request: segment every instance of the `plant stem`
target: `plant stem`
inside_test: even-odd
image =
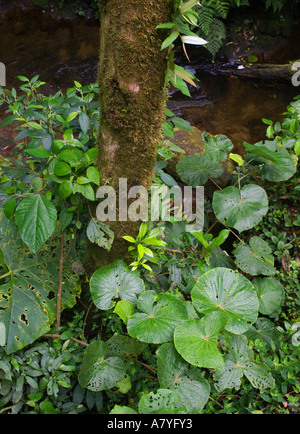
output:
[[[64,232],[65,231],[61,230],[60,245],[60,249],[59,270],[58,284],[57,299],[57,304],[56,319],[56,323],[57,327],[60,327],[61,317],[61,304],[62,294],[63,274],[64,254]]]

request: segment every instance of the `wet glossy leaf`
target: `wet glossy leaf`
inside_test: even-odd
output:
[[[138,272],[131,271],[122,261],[117,261],[112,264],[103,267],[95,272],[92,276],[90,282],[90,289],[93,300],[95,304],[99,309],[108,310],[114,307],[114,300],[117,299],[125,300],[135,304],[137,300],[137,296],[145,290],[145,286],[143,281],[139,276]]]
[[[276,269],[274,267],[274,258],[272,254],[272,250],[268,244],[264,240],[259,237],[252,237],[249,242],[249,245],[239,244],[234,251],[236,258],[236,265],[243,271],[253,276],[263,275],[267,276],[271,276],[276,273]]]
[[[218,220],[230,227],[234,228],[240,232],[250,229],[258,224],[267,213],[268,209],[268,197],[264,189],[257,185],[246,185],[240,190],[233,186],[228,187],[223,190],[214,192],[213,203],[213,209]]]
[[[177,172],[181,179],[188,185],[195,187],[204,185],[208,181],[209,177],[216,178],[222,175],[224,171],[224,169],[218,162],[214,160],[208,155],[195,154],[182,158],[179,162],[176,167]]]
[[[259,311],[264,315],[270,315],[279,309],[282,304],[284,300],[284,288],[282,284],[278,281],[272,278],[268,277],[264,278],[257,278],[253,280],[253,284],[256,290],[259,301]]]
[[[193,304],[198,311],[203,314],[207,314],[213,312],[217,312],[225,321],[225,329],[233,333],[243,333],[249,329],[252,324],[256,321],[258,314],[258,301],[256,293],[250,281],[241,274],[225,268],[216,268],[205,273],[197,282],[191,293]]]

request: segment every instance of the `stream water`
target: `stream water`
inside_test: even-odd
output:
[[[0,61],[6,65],[6,88],[17,87],[21,84],[16,78],[18,74],[32,77],[37,74],[47,83],[42,90],[47,94],[72,87],[74,79],[85,84],[97,81],[98,36],[99,30],[97,20],[92,18],[57,18],[44,13],[38,8],[25,9],[21,7],[1,14],[0,19],[1,32],[0,47]],[[197,88],[193,90],[191,99],[185,98],[178,92],[173,93],[168,104],[173,111],[200,129],[215,134],[226,134],[234,143],[237,151],[241,149],[243,141],[255,142],[264,138],[266,128],[260,120],[266,118],[277,121],[293,97],[300,93],[290,82],[279,83],[235,77],[228,75],[217,75],[211,72],[208,67],[202,69],[199,67],[196,74],[200,81]],[[12,146],[12,132],[8,130],[0,131],[0,152],[3,156]],[[5,116],[2,110],[0,117]]]

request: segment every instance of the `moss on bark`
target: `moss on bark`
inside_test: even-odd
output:
[[[166,35],[165,31],[155,29],[160,23],[171,21],[173,0],[99,0],[101,22],[100,29],[99,79],[100,97],[100,128],[98,145],[99,155],[97,164],[101,174],[102,184],[107,183],[117,190],[120,178],[127,178],[128,188],[139,185],[149,189],[153,178],[158,146],[162,138],[161,128],[165,115],[165,77],[167,64],[166,53],[161,51],[161,45]],[[122,239],[123,234],[135,235],[140,223],[118,222],[111,224],[111,228],[115,233],[115,242],[110,253],[91,245],[88,249],[86,265],[90,272],[102,265],[125,256],[127,252],[127,246]]]

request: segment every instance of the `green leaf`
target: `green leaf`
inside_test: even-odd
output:
[[[5,216],[9,219],[12,217],[15,211],[16,207],[16,201],[14,198],[10,198],[10,199],[6,201],[3,207],[3,209]]]
[[[16,210],[16,221],[22,239],[35,254],[50,237],[56,228],[57,216],[57,212],[55,206],[44,196],[37,194],[33,195],[33,196],[23,199],[19,204]]]
[[[8,220],[0,211],[0,256],[4,255],[2,260],[7,267],[12,270],[12,274],[6,279],[6,283],[0,282],[0,323],[4,324],[6,348],[7,354],[15,352],[34,341],[50,330],[51,324],[56,320],[56,294],[58,286],[59,252],[60,247],[57,243],[57,238],[53,238],[52,243],[47,243],[44,248],[39,251],[38,256],[34,255],[22,241],[18,232],[18,228],[12,219]],[[72,250],[63,269],[62,309],[73,307],[80,292],[78,277],[71,271],[71,264],[75,259]]]
[[[94,244],[96,244],[101,247],[109,251],[110,251],[111,248],[114,240],[114,233],[109,227],[109,226],[93,218],[89,223],[88,227],[87,228],[87,236],[90,241]]]
[[[81,387],[86,388],[94,392],[98,392],[104,390],[108,390],[116,386],[118,381],[122,380],[126,374],[126,369],[122,360],[118,357],[111,357],[109,347],[105,342],[99,341],[93,341],[87,348],[84,354],[83,359],[78,378]]]
[[[229,269],[223,268],[215,268],[202,275],[192,290],[191,294],[193,304],[200,314],[207,314],[212,312],[216,312],[225,320],[225,330],[238,334],[246,332],[256,320],[258,315],[258,301],[256,293],[250,281],[241,274]]]
[[[266,318],[259,318],[256,322],[246,333],[247,338],[252,340],[254,343],[256,339],[259,339],[263,342],[267,343],[269,347],[271,347],[273,336],[275,333],[276,329],[274,325],[271,321]]]
[[[261,314],[266,315],[270,315],[277,311],[283,303],[284,299],[284,288],[282,284],[278,281],[272,278],[257,278],[253,280],[253,284],[257,292],[259,303],[259,310]]]
[[[236,265],[244,272],[253,276],[263,275],[267,276],[271,276],[275,274],[276,270],[274,267],[274,258],[272,255],[272,250],[268,244],[264,240],[259,237],[252,237],[249,242],[249,245],[239,244],[234,251],[234,255],[236,256]]]
[[[173,333],[177,324],[188,319],[187,311],[183,303],[178,298],[171,294],[156,294],[153,290],[148,290],[140,295],[137,304],[137,309],[140,311],[130,317],[128,321],[128,331],[129,335],[140,340],[140,341],[150,343],[162,343],[170,341],[173,339]]]
[[[76,184],[73,185],[73,193],[78,193],[80,194],[88,200],[90,201],[94,201],[95,199],[95,193],[92,186],[89,184],[81,185],[76,183]]]
[[[190,414],[198,413],[203,409],[209,398],[210,392],[210,386],[203,376],[201,370],[193,368],[178,354],[173,344],[171,343],[164,343],[157,351],[158,380],[161,388],[175,390],[180,397],[181,401],[185,406]]]
[[[189,130],[193,130],[193,128],[188,122],[181,118],[177,117],[173,117],[171,120],[172,122],[177,128],[182,129]]]
[[[224,135],[220,135],[212,136],[206,132],[202,134],[204,145],[204,150],[205,154],[210,156],[212,160],[218,161],[220,159],[223,161],[225,161],[227,157],[227,153],[233,149],[233,145],[231,141],[228,137]]]
[[[112,309],[114,306],[113,300],[118,298],[131,302],[132,304],[136,304],[137,296],[145,290],[144,282],[139,276],[138,272],[133,272],[121,261],[117,261],[112,264],[103,267],[95,272],[92,276],[90,282],[90,289],[93,300],[95,304],[99,309],[106,310]]]
[[[139,413],[135,410],[127,406],[120,406],[116,404],[112,410],[111,410],[109,414],[137,414]]]
[[[165,389],[158,389],[157,392],[150,392],[149,394],[142,396],[139,402],[139,413],[142,414],[186,414],[187,410],[181,401],[180,396],[174,391],[169,390]]]
[[[86,134],[87,134],[89,127],[89,122],[90,124],[89,118],[86,113],[82,112],[81,112],[79,116],[79,123],[80,127],[85,135]]]
[[[50,151],[44,148],[38,148],[36,149],[26,149],[24,152],[35,157],[40,158],[49,158],[51,155]]]
[[[297,167],[297,163],[286,149],[283,148],[273,142],[267,144],[261,145],[258,144],[254,146],[244,142],[244,145],[251,158],[254,155],[260,157],[258,163],[260,164],[264,164],[261,170],[262,174],[268,181],[277,182],[285,181],[289,179],[296,173]]]
[[[79,112],[73,112],[69,114],[66,120],[67,123],[69,123],[77,117],[78,113]]]
[[[98,186],[100,185],[100,176],[99,172],[96,168],[92,166],[87,169],[87,176],[91,182],[92,182]]]
[[[30,183],[32,187],[35,194],[39,193],[42,190],[44,182],[43,181],[40,177],[36,177],[32,179],[31,183]]]
[[[175,347],[178,352],[186,361],[192,365],[205,368],[219,369],[223,369],[224,365],[223,357],[218,348],[218,339],[220,332],[223,329],[225,322],[216,311],[199,320],[195,319],[187,321],[177,326],[174,333],[174,341]]]
[[[117,303],[114,310],[114,314],[115,312],[124,322],[126,324],[128,323],[128,319],[135,313],[135,309],[133,304],[127,301],[123,300]]]
[[[209,155],[194,154],[183,158],[179,161],[176,167],[177,172],[181,179],[188,185],[195,187],[204,185],[208,181],[209,177],[216,178],[222,175],[224,171],[224,169],[219,163],[214,160],[213,161]]]
[[[221,191],[215,191],[213,198],[213,209],[218,220],[230,227],[234,228],[240,232],[250,229],[257,225],[268,212],[268,197],[264,189],[257,185],[250,185],[252,184],[244,186],[240,191],[238,188],[232,186],[228,187]]]
[[[162,43],[161,50],[163,50],[167,48],[179,37],[179,32],[177,31],[173,31],[170,36]]]
[[[64,176],[68,175],[73,172],[72,171],[70,165],[62,161],[58,161],[60,160],[56,161],[54,172],[56,176]]]
[[[255,363],[253,353],[247,346],[247,340],[245,336],[230,336],[227,345],[229,348],[230,354],[226,356],[224,369],[216,372],[213,378],[218,382],[216,386],[219,392],[229,388],[234,388],[239,390],[241,386],[241,378],[245,375],[254,387],[261,390],[268,388],[272,388],[275,386],[275,382],[271,374],[269,373],[266,365]]]
[[[59,194],[60,198],[64,200],[66,199],[72,194],[73,190],[73,183],[72,185],[71,181],[63,181],[60,185],[59,190]]]

